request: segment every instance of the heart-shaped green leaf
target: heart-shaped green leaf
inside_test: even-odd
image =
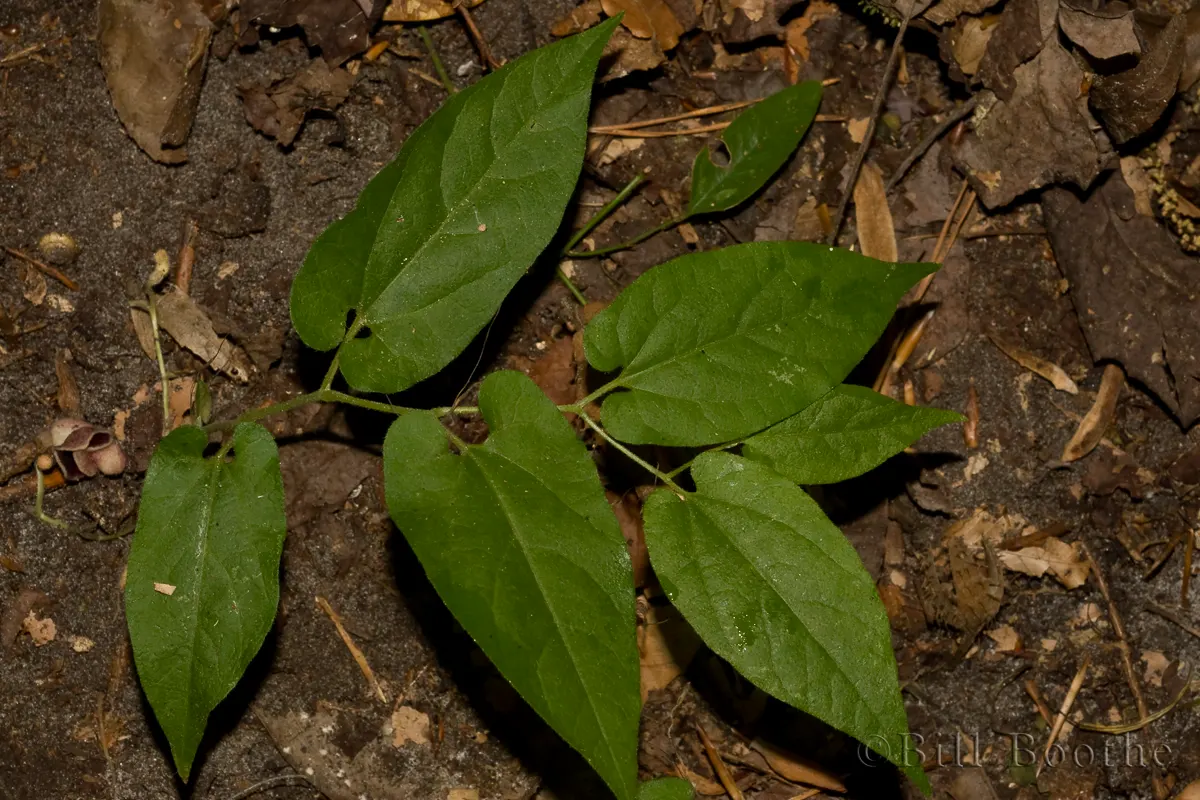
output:
[[[437,372],[459,354],[495,313],[504,297],[554,235],[577,180],[583,159],[591,86],[601,52],[618,20],[612,19],[578,35],[532,52],[452,97],[411,135],[397,157],[366,186],[354,211],[328,228],[315,242],[292,286],[291,305],[292,322],[304,343],[325,351],[341,344],[339,367],[351,387],[366,391],[397,392]],[[349,311],[356,315],[348,332],[345,327]]]
[[[597,770],[620,800],[636,796],[636,757],[640,708],[638,655],[634,635],[634,591],[631,562],[615,516],[609,506],[588,453],[555,406],[520,372],[490,374],[480,390],[480,409],[491,430],[487,442],[454,455],[448,446],[447,432],[432,414],[423,412],[400,417],[392,424],[384,444],[386,498],[392,517],[412,547],[448,608],[528,703]]]
[[[266,429],[254,424],[240,424],[233,434],[232,457],[204,458],[209,435],[192,425],[176,429],[158,444],[147,471],[128,567],[125,593],[126,615],[139,680],[171,747],[176,769],[186,782],[211,711],[235,686],[271,629],[279,597],[279,565],[286,528],[282,481],[276,444]]]
[[[644,508],[646,540],[654,567],[666,593],[708,645],[761,689],[851,735],[897,762],[920,786],[929,787],[919,764],[905,764],[901,754],[908,721],[900,694],[889,624],[873,583],[850,544],[803,490],[768,468],[727,453],[711,451],[698,457],[691,468],[697,489],[684,500],[664,489],[652,494]]]
[[[741,452],[746,458],[763,463],[798,484],[829,484],[849,479],[867,472],[903,450],[933,428],[961,420],[962,416],[952,411],[905,405],[864,387],[841,384],[799,413],[747,439]]]
[[[715,164],[707,146],[698,154],[693,165],[691,191],[688,216],[727,210],[745,201],[761,188],[783,165],[795,150],[815,117],[822,95],[821,82],[809,81],[786,88],[764,99],[739,115],[720,135],[729,154],[729,164],[722,166]]]
[[[623,390],[605,398],[602,417],[609,432],[625,442],[698,447],[745,437],[799,412],[842,381],[883,331],[900,297],[917,280],[937,268],[932,264],[886,263],[841,249],[796,242],[761,242],[683,256],[646,272],[590,323],[585,334],[585,349],[590,365],[603,372],[621,371],[615,384]]]

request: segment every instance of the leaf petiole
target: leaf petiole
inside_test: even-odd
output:
[[[655,227],[644,232],[625,242],[606,247],[588,251],[570,251],[563,254],[569,257],[576,258],[588,258],[597,257],[630,248],[651,237],[685,222],[690,218],[687,213],[679,217],[670,219]]]
[[[563,256],[571,256],[574,248],[593,230],[630,197],[633,192],[645,179],[642,174],[637,174],[606,204],[575,233],[561,251]]]
[[[585,424],[619,451],[660,480],[682,500],[686,500],[686,493],[672,479],[668,474],[664,473],[634,453],[628,448],[610,435],[579,406],[572,407],[564,406],[559,410],[567,410],[577,414]]]

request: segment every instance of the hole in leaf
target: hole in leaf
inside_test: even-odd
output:
[[[709,158],[714,165],[721,168],[728,168],[731,162],[731,156],[724,142],[719,139],[714,145],[710,147]]]
[[[354,338],[359,339],[365,339],[369,337],[372,333],[370,327],[365,325],[357,331]]]

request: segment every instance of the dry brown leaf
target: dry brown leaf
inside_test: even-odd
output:
[[[696,633],[678,612],[651,606],[637,630],[641,679],[641,690],[643,702],[651,691],[665,688],[685,670],[699,648],[700,640]]]
[[[1061,458],[1062,462],[1071,462],[1079,459],[1091,452],[1103,437],[1105,431],[1112,422],[1115,415],[1117,402],[1124,382],[1124,374],[1120,367],[1110,363],[1105,367],[1100,388],[1092,406],[1084,417],[1075,433],[1065,447]]]
[[[22,622],[22,627],[30,636],[35,646],[40,647],[45,645],[54,640],[57,632],[55,622],[48,617],[39,619],[34,611],[30,610]]]
[[[420,745],[425,745],[429,744],[430,719],[428,715],[410,706],[401,706],[392,713],[390,719],[392,730],[392,746],[398,748],[410,742]]]
[[[1013,551],[1003,551],[999,553],[999,559],[1006,569],[1033,577],[1041,577],[1049,571],[1066,589],[1073,589],[1083,585],[1086,581],[1090,565],[1084,557],[1079,543],[1067,543],[1056,537],[1050,537],[1040,546],[1028,547]]]
[[[789,781],[841,793],[847,790],[842,781],[816,763],[803,758],[782,748],[774,746],[760,739],[755,739],[752,747],[763,755],[771,769],[784,778]]]
[[[951,51],[962,73],[967,76],[975,75],[985,54],[989,40],[996,29],[995,19],[976,17],[965,17],[955,27],[950,38]]]
[[[1164,673],[1170,664],[1170,660],[1160,651],[1143,651],[1139,659],[1146,663],[1144,678],[1145,682],[1156,687],[1162,687]]]
[[[1175,799],[1176,800],[1200,800],[1200,779],[1187,785]]]
[[[159,324],[180,346],[190,351],[213,369],[229,376],[242,383],[248,383],[251,367],[248,357],[242,349],[230,341],[217,335],[206,312],[189,297],[169,287],[157,300]]]
[[[1078,394],[1078,387],[1066,372],[1056,364],[1031,353],[1011,343],[989,333],[989,337],[998,349],[1018,364],[1050,382],[1057,389],[1073,395]]]
[[[465,0],[461,3],[448,3],[441,0],[393,0],[383,12],[383,22],[420,22],[436,20],[455,15],[455,5],[462,5],[468,8],[472,8],[479,5],[483,0]]]
[[[581,32],[599,23],[602,12],[602,6],[600,0],[589,0],[574,8],[571,12],[554,23],[551,29],[552,36],[563,37]]]
[[[1139,215],[1153,218],[1155,214],[1151,198],[1152,184],[1140,158],[1136,156],[1125,156],[1120,159],[1120,166],[1123,177],[1134,195],[1134,207]]]
[[[20,268],[23,272],[23,280],[24,286],[23,295],[27,301],[34,305],[41,305],[45,300],[48,290],[47,281],[40,271],[28,264],[21,263]]]
[[[699,775],[681,763],[677,768],[677,775],[692,784],[693,788],[697,794],[708,797],[726,797],[726,791],[720,783],[709,778]]]
[[[997,628],[987,631],[986,635],[996,643],[997,649],[1001,652],[1017,652],[1022,651],[1023,647],[1019,633],[1010,625],[1004,625]]]
[[[864,117],[865,118],[852,119],[848,120],[846,124],[848,133],[853,143],[861,144],[864,139],[870,122],[870,118]]]
[[[864,163],[854,189],[854,199],[858,236],[862,253],[870,257],[893,263],[899,260],[893,220],[887,200],[885,186],[880,169],[873,163]]]
[[[654,69],[666,62],[666,55],[656,39],[638,39],[623,27],[619,27],[613,34],[604,50],[604,57],[618,55],[601,74],[599,80],[603,82],[621,78],[634,72]]]
[[[839,14],[837,6],[824,0],[812,0],[805,9],[803,15],[790,21],[787,25],[785,31],[785,43],[793,58],[799,63],[806,63],[809,59],[811,54],[806,32],[817,22],[821,20],[835,17]]]
[[[601,0],[602,6],[606,14],[611,17],[624,11],[622,23],[635,37],[642,39],[655,39],[663,51],[668,51],[675,47],[684,31],[682,26],[672,10],[663,0]]]

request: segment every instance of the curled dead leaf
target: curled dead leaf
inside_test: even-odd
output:
[[[604,11],[610,17],[623,12],[622,25],[636,37],[642,39],[655,39],[663,51],[669,51],[676,46],[684,30],[671,8],[662,0],[600,0]]]
[[[1050,382],[1056,389],[1073,395],[1078,394],[1078,388],[1073,379],[1057,364],[1042,358],[996,336],[989,333],[990,340],[1006,355],[1021,366]]]
[[[873,163],[864,163],[861,169],[853,192],[858,236],[862,253],[872,258],[894,263],[899,259],[893,219],[888,203],[885,186],[880,169]]]
[[[1110,364],[1105,367],[1100,387],[1093,405],[1081,421],[1076,431],[1064,449],[1061,459],[1065,463],[1078,460],[1092,451],[1103,437],[1104,433],[1115,417],[1117,401],[1124,382],[1124,373],[1118,365]]]
[[[455,5],[461,5],[471,9],[479,5],[484,0],[466,0],[461,3],[452,4],[441,0],[393,0],[383,12],[383,21],[388,22],[420,22],[431,21],[455,15]]]

